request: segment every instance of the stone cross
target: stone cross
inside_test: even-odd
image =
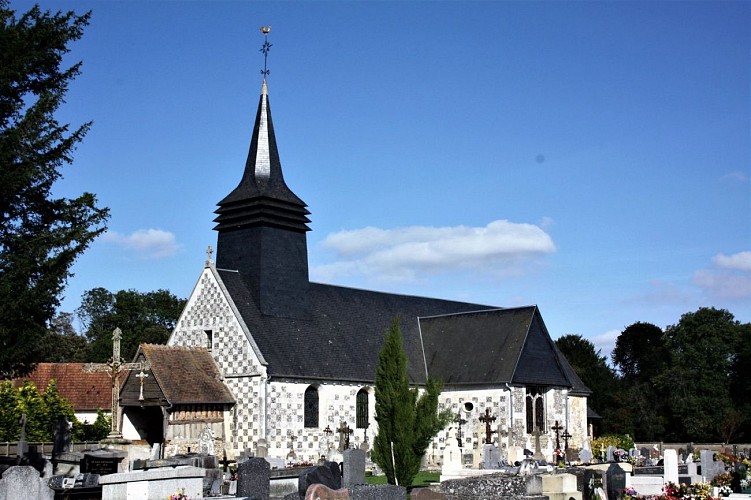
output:
[[[345,449],[349,449],[350,445],[349,437],[353,432],[346,422],[342,421],[340,427],[337,431],[340,435],[340,451],[343,451]]]
[[[560,431],[564,429],[563,428],[556,419],[555,423],[556,424],[550,428],[555,432],[556,442],[556,449],[560,450]]]
[[[207,256],[205,264],[205,267],[210,267],[212,263],[212,255],[214,251],[214,249],[210,246],[208,246],[206,253]]]
[[[122,331],[117,327],[113,332],[112,338],[113,342],[113,354],[111,359],[106,363],[87,363],[83,368],[84,371],[89,373],[96,372],[106,372],[110,374],[112,390],[111,409],[112,413],[111,420],[111,430],[107,438],[111,440],[123,439],[119,429],[119,381],[118,376],[121,371],[148,370],[150,366],[148,362],[128,363],[120,356],[120,344],[122,337]]]
[[[486,433],[485,444],[492,444],[492,434],[498,431],[491,430],[491,423],[496,420],[496,416],[490,416],[490,409],[486,408],[485,414],[479,417],[480,421],[485,424],[486,429]]]
[[[143,389],[144,383],[144,379],[148,377],[148,373],[147,375],[142,369],[139,373],[134,376],[137,377],[140,381],[140,388],[139,401],[144,401]]]
[[[541,451],[540,437],[541,433],[539,427],[535,426],[533,432],[535,446],[535,450],[534,457],[535,459],[539,460],[543,458]]]

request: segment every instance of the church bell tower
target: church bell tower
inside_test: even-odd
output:
[[[266,79],[264,78],[248,156],[243,176],[238,186],[218,204],[215,229],[218,233],[216,268],[239,272],[261,313],[265,315],[303,319],[307,317],[308,291],[309,283],[306,236],[309,212],[305,203],[290,190],[284,181],[271,116]],[[264,45],[267,53],[269,44]]]

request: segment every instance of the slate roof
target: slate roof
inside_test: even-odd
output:
[[[171,404],[213,403],[228,404],[234,404],[234,399],[228,389],[223,383],[218,369],[211,355],[206,348],[161,345],[151,344],[141,344],[134,359],[139,360],[143,358],[150,363],[151,367],[148,374],[153,376],[167,401]],[[128,384],[130,377],[134,377],[134,372],[130,372],[123,388]]]
[[[567,362],[551,350],[545,364],[532,354],[542,351],[538,344],[552,344],[544,328],[539,332],[541,321],[536,307],[505,309],[477,304],[364,290],[317,283],[309,284],[309,319],[297,319],[260,315],[240,273],[218,269],[218,274],[236,306],[267,363],[269,377],[352,381],[373,384],[378,356],[385,332],[398,315],[409,361],[409,375],[412,383],[425,383],[425,358],[429,373],[442,379],[447,385],[513,383],[532,383],[586,389],[577,377],[571,378],[562,368]],[[537,372],[535,377],[515,378],[515,373]],[[521,349],[532,344],[531,354],[521,356]]]
[[[50,380],[55,379],[58,391],[61,395],[71,402],[75,411],[80,412],[96,411],[101,408],[107,411],[111,411],[111,379],[109,374],[105,372],[88,373],[83,371],[84,363],[39,363],[34,370],[28,376],[13,380],[14,387],[21,387],[26,380],[30,380],[41,392],[45,390]]]

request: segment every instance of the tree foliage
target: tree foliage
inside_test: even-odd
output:
[[[167,290],[159,290],[145,293],[132,290],[123,290],[113,293],[103,288],[96,288],[83,293],[81,306],[76,311],[85,329],[84,334],[88,344],[84,356],[86,361],[103,362],[112,356],[112,343],[111,339],[113,330],[118,327],[122,330],[121,352],[124,359],[131,359],[135,354],[140,343],[164,344],[171,333],[187,300],[178,298]]]
[[[569,334],[556,339],[556,345],[582,381],[592,392],[588,399],[588,405],[603,417],[597,432],[628,432],[628,425],[624,420],[624,416],[618,413],[619,400],[622,397],[620,383],[614,371],[608,366],[606,358],[597,350],[592,342],[579,335]]]
[[[430,378],[427,382],[424,392],[421,396],[416,388],[410,388],[407,367],[407,356],[404,350],[403,341],[398,318],[396,318],[386,333],[384,343],[379,355],[375,384],[375,418],[378,424],[378,432],[374,440],[373,459],[385,473],[389,483],[409,486],[419,470],[422,457],[431,440],[450,420],[451,416],[438,412],[438,400],[442,384]]]
[[[79,39],[89,21],[89,13],[79,16],[72,12],[51,14],[36,7],[18,17],[5,0],[0,0],[0,143],[0,377],[10,378],[30,371],[42,345],[41,341],[54,314],[74,261],[104,229],[109,210],[96,206],[95,195],[86,192],[75,198],[54,197],[52,186],[61,176],[61,167],[72,162],[72,152],[91,126],[89,122],[71,130],[68,124],[59,124],[54,115],[63,102],[69,84],[80,72],[80,62],[68,68],[61,68],[63,56],[69,51],[69,44]]]
[[[31,381],[25,382],[21,387],[15,388],[10,381],[0,382],[0,441],[16,441],[20,438],[22,426],[22,415],[26,416],[26,442],[53,442],[55,425],[61,417],[65,417],[73,426],[73,439],[79,441],[98,441],[103,439],[108,435],[110,428],[110,419],[100,408],[96,421],[91,424],[80,422],[75,416],[73,407],[70,402],[59,393],[55,379],[52,379],[42,393]]]

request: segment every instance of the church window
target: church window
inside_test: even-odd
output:
[[[206,346],[209,351],[212,351],[213,345],[213,331],[211,330],[205,330],[206,338],[207,336],[207,341]]]
[[[304,426],[307,428],[319,426],[319,397],[317,388],[313,386],[309,386],[306,390],[304,396]]]
[[[357,393],[356,400],[356,428],[367,428],[369,425],[369,404],[368,393],[366,389],[362,389]]]
[[[539,386],[527,386],[526,407],[526,429],[529,434],[533,433],[536,427],[541,432],[545,432],[544,398],[544,388]]]

